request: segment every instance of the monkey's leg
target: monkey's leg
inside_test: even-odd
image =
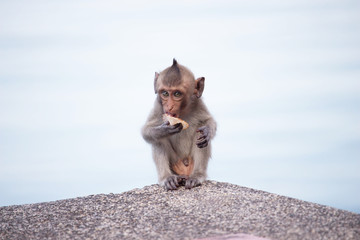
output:
[[[194,149],[193,155],[194,165],[194,169],[192,173],[186,181],[185,186],[185,188],[189,188],[188,189],[201,185],[201,183],[205,181],[205,180],[207,176],[206,170],[207,171],[208,160],[209,160],[211,154],[211,150],[210,145],[205,148],[200,149],[196,147]]]
[[[179,187],[179,183],[182,179],[182,178],[172,173],[172,172],[170,168],[170,164],[168,155],[158,149],[158,151],[154,151],[153,154],[154,160],[156,164],[158,174],[159,184],[162,186],[166,186],[164,187],[168,190],[174,190],[178,188]]]

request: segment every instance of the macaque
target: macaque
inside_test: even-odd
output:
[[[151,144],[153,157],[157,168],[159,184],[170,190],[175,190],[182,184],[188,189],[198,186],[206,179],[208,162],[211,155],[211,141],[215,135],[216,131],[216,123],[203,102],[201,98],[204,88],[205,77],[200,77],[195,80],[193,73],[185,67],[179,64],[173,58],[173,64],[169,67],[159,73],[155,73],[154,84],[154,89],[157,96],[154,106],[142,130],[142,134],[145,141]],[[183,129],[183,124],[179,122],[173,126],[163,117],[164,113],[173,117],[180,118],[189,124],[188,129]]]

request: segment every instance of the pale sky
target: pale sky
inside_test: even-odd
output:
[[[141,138],[140,131],[154,103],[153,81],[154,73],[171,65],[173,57],[193,71],[196,77],[205,76],[204,101],[218,123],[218,133],[213,143],[213,156],[209,164],[209,179],[223,181],[360,213],[360,64],[360,3],[356,1],[180,1],[0,1],[0,206],[48,201],[100,193],[117,193],[157,183],[157,176],[149,145]]]

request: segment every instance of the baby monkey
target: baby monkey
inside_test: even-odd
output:
[[[215,135],[216,131],[216,123],[203,102],[201,98],[204,88],[205,77],[195,79],[193,73],[184,66],[179,64],[173,58],[173,64],[169,67],[159,73],[155,73],[154,84],[154,89],[157,96],[154,106],[142,130],[143,139],[152,145],[152,154],[157,168],[159,184],[164,186],[169,190],[175,190],[182,184],[188,189],[198,186],[206,179],[208,162],[211,155],[211,141]],[[180,118],[189,124],[188,129],[183,129],[184,125],[180,122],[172,125],[163,116],[164,114],[176,118]]]

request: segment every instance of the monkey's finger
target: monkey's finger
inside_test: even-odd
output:
[[[196,143],[199,148],[203,148],[208,146],[208,141],[204,141],[206,142]]]
[[[178,123],[173,126],[176,128],[181,128],[182,130],[183,126],[182,123]]]
[[[173,178],[171,182],[170,180],[170,183],[174,190],[178,188],[178,181],[174,179]]]
[[[165,186],[167,190],[176,190],[177,188],[177,187],[173,181],[173,179],[169,180],[165,182]]]
[[[197,141],[201,141],[208,138],[206,137],[208,136],[202,135],[201,135],[197,140]]]
[[[170,186],[171,184],[170,190],[176,190],[177,188],[174,184],[173,182],[169,182]]]
[[[180,123],[178,123],[172,126],[171,127],[170,131],[169,132],[173,134],[175,133],[179,133],[183,128],[183,125]]]
[[[168,190],[173,190],[173,188],[170,184],[169,182],[165,182],[165,188]]]
[[[198,139],[202,139],[206,137],[206,135],[202,134],[200,134],[198,138]]]
[[[201,184],[199,183],[198,179],[194,178],[190,178],[192,179],[188,179],[186,182],[185,187],[186,189],[190,189],[199,185]]]
[[[204,148],[208,146],[208,143],[204,143],[206,144],[203,144],[199,145],[201,144],[197,145],[199,149],[200,148]]]
[[[197,140],[199,141],[203,141],[204,140],[209,141],[210,140],[210,136],[208,134],[204,134],[200,136]]]
[[[204,126],[199,128],[198,127],[197,132],[203,132],[206,128],[206,126]]]
[[[198,144],[201,144],[206,143],[210,140],[207,138],[203,138],[199,139],[195,142]]]
[[[160,125],[164,127],[166,126],[166,127],[170,125],[170,122],[168,121],[164,122]]]

